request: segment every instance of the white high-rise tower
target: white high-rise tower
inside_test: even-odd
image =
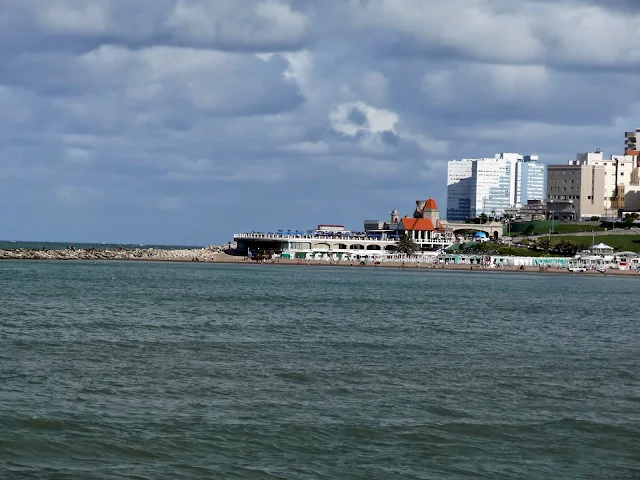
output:
[[[546,166],[539,161],[537,156],[525,156],[514,153],[502,153],[489,158],[453,160],[448,163],[448,189],[447,220],[458,221],[479,216],[483,213],[487,215],[503,215],[506,209],[526,204],[528,200],[546,200]]]

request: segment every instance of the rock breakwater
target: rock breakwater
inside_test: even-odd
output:
[[[214,246],[213,245],[199,249],[158,249],[152,248],[127,250],[123,249],[109,250],[92,249],[84,250],[78,250],[71,248],[60,250],[11,249],[0,250],[0,259],[49,260],[146,260],[169,261],[217,261],[226,256],[224,247]]]

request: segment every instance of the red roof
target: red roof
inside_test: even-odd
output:
[[[437,210],[438,208],[436,203],[434,199],[430,197],[426,202],[424,208],[428,209]]]
[[[404,217],[401,221],[402,227],[407,231],[433,231],[435,230],[431,219],[426,218],[416,218]]]

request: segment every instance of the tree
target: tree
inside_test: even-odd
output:
[[[537,247],[538,247],[543,250],[547,251],[551,247],[551,243],[549,239],[547,238],[541,238],[537,243]]]
[[[398,253],[402,253],[410,255],[419,249],[418,245],[411,239],[409,235],[405,233],[396,243],[396,248]]]
[[[585,249],[584,245],[580,243],[573,243],[569,241],[561,240],[558,244],[554,245],[550,250],[551,252],[566,256],[574,256],[580,251]]]
[[[480,216],[479,218],[480,218],[482,224],[486,223],[488,218],[486,214],[486,213],[483,212]]]

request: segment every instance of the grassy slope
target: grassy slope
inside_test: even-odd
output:
[[[595,235],[594,240],[596,244],[600,243],[604,243],[614,248],[618,251],[627,251],[640,252],[640,235]],[[563,240],[573,243],[581,243],[588,247],[592,246],[592,236],[588,234],[584,236],[569,236],[555,235],[551,236],[551,243],[554,244],[558,243]]]
[[[534,229],[532,233],[548,233],[552,226],[555,233],[572,233],[598,231],[603,231],[604,229],[598,224],[588,224],[584,222],[576,223],[553,222],[549,221],[536,221],[532,222],[528,222],[515,224],[511,224],[511,235],[518,235],[525,231],[528,225],[533,225]],[[504,231],[506,235],[509,227],[505,227]]]

